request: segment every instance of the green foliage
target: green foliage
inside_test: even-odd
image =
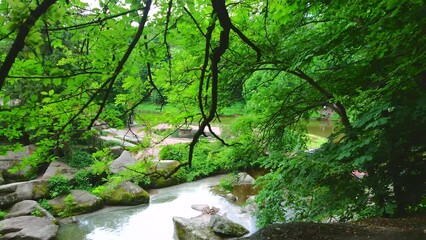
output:
[[[3,220],[8,213],[4,211],[0,211],[0,220]]]
[[[50,204],[49,204],[47,199],[41,199],[39,200],[38,201],[38,202],[42,208],[43,208],[49,212],[53,211],[52,210]]]
[[[103,185],[99,185],[101,186],[98,186],[92,189],[91,192],[93,194],[99,197],[103,194],[102,193],[106,191],[108,189],[106,189],[107,187]]]
[[[81,150],[74,150],[64,159],[66,163],[70,166],[75,168],[80,169],[90,166],[93,162],[94,161],[91,154],[85,151]]]
[[[76,173],[75,177],[73,180],[73,189],[88,190],[92,189],[95,183],[97,182],[96,175],[93,174],[92,171],[88,170],[80,170],[80,171]]]
[[[70,194],[68,194],[64,199],[65,207],[63,211],[57,214],[60,215],[58,216],[65,217],[72,216],[73,215],[73,211],[77,205],[77,203],[74,197]]]
[[[64,175],[58,174],[48,180],[48,186],[50,194],[50,197],[54,198],[60,195],[64,194],[68,194],[71,190],[71,185],[68,179]]]
[[[228,174],[227,176],[221,179],[220,179],[219,183],[219,187],[226,191],[231,192],[233,190],[234,186],[234,185],[238,180],[238,175],[236,174]]]
[[[45,215],[38,209],[36,209],[30,213],[32,214],[30,215],[38,217],[42,217]]]
[[[263,2],[248,0],[241,4],[228,4],[226,11],[233,26],[228,40],[224,34],[226,26],[209,1],[172,1],[172,15],[167,14],[169,1],[156,1],[155,13],[149,15],[149,24],[144,27],[143,39],[130,50],[128,44],[134,40],[136,29],[127,27],[140,21],[140,9],[147,9],[144,2],[103,2],[101,8],[92,9],[87,3],[59,1],[49,8],[34,25],[28,26],[29,34],[25,39],[18,39],[17,30],[39,4],[35,1],[10,0],[0,2],[0,59],[5,60],[16,40],[25,40],[25,47],[17,53],[10,71],[0,73],[6,80],[0,84],[0,138],[3,146],[19,147],[34,143],[38,149],[14,170],[30,165],[36,167],[66,155],[69,164],[82,169],[91,165],[91,173],[80,172],[81,187],[89,177],[108,177],[109,154],[103,151],[94,155],[95,161],[86,152],[68,151],[70,142],[77,142],[93,131],[93,123],[103,123],[122,128],[133,115],[136,121],[150,129],[160,123],[178,126],[200,123],[207,116],[243,114],[223,138],[234,146],[226,148],[215,142],[200,141],[195,148],[193,168],[180,171],[182,179],[191,180],[222,171],[246,168],[263,167],[273,171],[261,180],[262,190],[258,195],[260,225],[291,219],[320,221],[331,218],[341,220],[378,215],[401,215],[411,211],[421,211],[424,206],[426,169],[424,135],[426,121],[425,76],[426,69],[425,4],[421,1],[393,1],[373,0],[353,4],[337,1],[273,1]],[[304,122],[325,105],[334,109],[339,121],[335,133],[325,145],[323,139],[315,144],[322,149],[310,155],[303,153],[310,143]],[[160,158],[187,161],[188,149],[184,144],[164,148]],[[144,182],[144,175],[150,166],[139,165],[133,173],[127,172],[118,178]],[[53,196],[66,192],[65,181],[58,179],[52,182]],[[367,174],[361,179],[354,178],[351,174],[354,169]],[[219,48],[225,50],[216,63]],[[144,149],[149,141],[134,150]],[[162,110],[155,104],[166,104]],[[212,72],[218,65],[220,72]],[[0,146],[0,151],[11,150]]]
[[[197,145],[194,151],[192,168],[179,169],[178,176],[185,181],[192,181],[221,172],[229,171],[233,161],[229,157],[232,150],[224,146],[219,142],[210,142],[207,140],[201,140]],[[165,146],[160,152],[160,159],[170,159],[185,162],[188,158],[188,144],[175,144]]]
[[[134,182],[135,184],[142,185],[147,185],[150,183],[150,179],[148,175],[149,171],[149,170],[152,166],[153,163],[150,161],[141,161],[129,167],[125,170],[120,172],[118,176],[116,175],[112,177],[112,181],[117,182],[115,183],[121,182],[125,180],[128,180]]]

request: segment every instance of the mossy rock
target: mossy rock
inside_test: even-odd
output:
[[[33,199],[39,199],[43,197],[48,196],[49,192],[48,183],[48,181],[35,181],[33,185],[32,196],[33,194]]]
[[[101,197],[107,205],[119,205],[123,206],[134,205],[144,204],[149,202],[150,197],[147,191],[135,184],[129,181],[124,181],[117,184],[110,183],[106,185],[106,190],[100,194]]]
[[[167,179],[163,177],[169,175],[174,169],[180,165],[180,162],[179,162],[175,160],[161,160],[155,163],[154,162],[153,167],[150,171],[150,173],[154,173],[155,172],[159,174],[152,174],[151,178],[150,179],[150,187],[153,188],[160,188],[172,186],[179,184],[182,182],[179,178],[175,177],[177,176],[176,174]]]
[[[56,216],[66,217],[76,215],[92,212],[101,209],[103,206],[103,202],[101,198],[97,197],[86,191],[82,190],[72,190],[70,194],[66,195],[62,195],[56,198],[51,200],[48,202],[52,210],[52,213]]]

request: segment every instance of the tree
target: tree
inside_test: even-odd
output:
[[[177,106],[180,110],[171,121],[177,125],[192,122],[199,123],[199,129],[190,145],[188,160],[179,167],[191,166],[193,151],[204,130],[209,129],[224,145],[233,145],[235,166],[254,165],[274,170],[260,183],[263,189],[258,198],[261,223],[286,220],[289,216],[300,219],[324,220],[333,216],[343,220],[371,214],[402,214],[424,207],[425,185],[419,184],[414,187],[409,182],[425,178],[425,146],[419,139],[425,128],[425,71],[424,4],[420,1],[372,1],[356,4],[350,1],[234,1],[217,0],[205,1],[116,1],[100,2],[100,7],[90,8],[83,2],[11,0],[1,3],[0,21],[2,25],[0,46],[2,50],[0,74],[0,97],[4,102],[0,111],[0,134],[11,143],[33,142],[40,146],[40,151],[54,157],[59,156],[70,140],[86,136],[97,120],[107,120],[110,124],[123,125],[122,118],[134,112],[135,108],[155,93],[161,98],[160,102]],[[319,150],[312,154],[304,153],[306,141],[304,122],[312,113],[325,105],[333,109],[340,119],[339,131]],[[225,104],[242,100],[246,102],[246,113],[232,139],[222,139],[211,130],[211,124]],[[354,170],[366,172],[367,176],[360,180],[350,175]],[[17,106],[7,105],[14,98],[20,98]],[[284,213],[289,209],[294,210],[293,216]]]

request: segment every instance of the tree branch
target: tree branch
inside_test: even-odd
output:
[[[213,49],[211,61],[212,80],[211,83],[211,104],[209,114],[208,116],[203,118],[203,119],[189,146],[190,147],[189,151],[188,164],[191,168],[192,163],[193,155],[194,148],[200,137],[204,132],[205,127],[213,120],[217,109],[218,89],[219,68],[218,65],[224,52],[225,53],[229,46],[229,37],[231,26],[232,26],[227,9],[226,10],[225,0],[211,0],[214,12],[215,12],[222,28],[220,35],[220,39],[219,46]],[[210,51],[207,48],[206,51]]]
[[[44,0],[41,4],[37,6],[35,10],[31,13],[25,21],[19,28],[17,35],[5,59],[0,68],[0,92],[4,86],[5,80],[8,76],[10,70],[15,61],[15,60],[19,53],[23,48],[25,44],[25,40],[29,33],[31,28],[35,25],[36,21],[49,9],[49,7],[56,3],[57,0]]]
[[[44,31],[54,31],[71,30],[75,30],[87,27],[92,25],[101,23],[107,20],[116,18],[127,14],[141,10],[143,9],[141,8],[136,8],[138,9],[133,9],[120,13],[106,17],[102,19],[92,20],[94,21],[89,22],[66,27],[53,28],[49,28]]]
[[[142,35],[147,19],[149,11],[151,6],[152,0],[147,0],[144,9],[143,14],[139,23],[138,29],[132,41],[117,66],[113,74],[110,79],[109,79],[105,82],[109,82],[109,86],[103,98],[103,100],[99,109],[96,115],[92,120],[88,127],[89,130],[93,125],[102,112],[106,104],[109,95],[112,90],[115,81],[124,66],[124,65],[130,56],[130,55],[136,46]]]

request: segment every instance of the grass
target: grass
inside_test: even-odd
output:
[[[327,142],[327,138],[326,138],[312,134],[308,134],[310,140],[307,145],[308,149],[318,148],[323,144]]]

